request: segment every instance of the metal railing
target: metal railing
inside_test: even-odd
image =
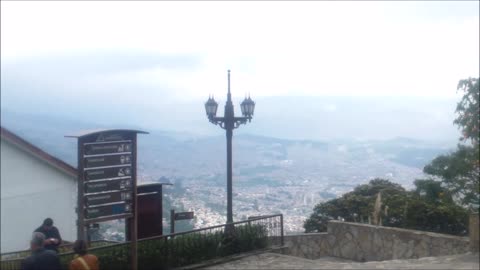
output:
[[[138,269],[167,269],[189,265],[216,258],[270,247],[283,245],[283,215],[277,214],[233,223],[214,226],[183,232],[147,238],[138,240],[137,250],[138,258]],[[94,254],[99,258],[101,269],[112,269],[125,270],[130,269],[130,242],[89,248],[89,253]],[[18,270],[23,259],[1,260],[1,270]],[[73,258],[73,252],[59,253],[59,255],[63,268],[68,270],[68,264]]]
[[[30,255],[32,251],[28,250],[19,250],[21,251],[16,251],[1,253],[1,261],[6,260],[21,259],[26,257]],[[116,243],[120,243],[117,241],[101,240],[98,240],[90,242],[90,247],[95,247],[113,244]],[[60,245],[58,248],[59,253],[66,253],[71,252],[73,247],[73,243],[69,242]]]

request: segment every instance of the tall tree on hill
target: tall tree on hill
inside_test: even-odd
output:
[[[433,204],[441,202],[453,203],[451,192],[450,192],[443,186],[441,181],[437,181],[432,179],[418,179],[413,182],[416,187],[414,192],[417,196],[421,196],[426,201]]]
[[[449,192],[438,181],[430,180],[415,180],[416,189],[412,191],[407,191],[399,185],[383,179],[374,179],[367,184],[359,185],[351,192],[345,194],[338,198],[317,204],[313,212],[304,224],[305,232],[323,232],[327,230],[328,220],[339,219],[349,222],[359,222],[366,223],[369,218],[373,220],[372,212],[375,208],[375,202],[379,194],[381,194],[382,206],[377,209],[377,220],[381,219],[384,226],[397,227],[460,235],[466,234],[467,211],[453,202]]]
[[[478,146],[479,140],[479,130],[480,116],[479,103],[480,95],[479,78],[470,78],[468,79],[460,80],[457,87],[457,91],[462,91],[464,94],[460,102],[458,102],[456,110],[457,116],[454,122],[462,131],[463,136],[459,139],[463,141],[470,140],[474,146]]]
[[[471,78],[459,81],[457,91],[463,91],[463,96],[457,105],[456,112],[457,116],[454,122],[462,132],[462,137],[459,139],[466,144],[459,144],[456,152],[438,156],[429,164],[424,167],[424,172],[432,176],[440,178],[442,182],[457,199],[461,205],[474,208],[478,211],[480,197],[479,180],[480,176],[479,127],[479,96],[480,90],[478,78]]]
[[[370,219],[373,219],[372,214],[377,196],[381,192],[382,200],[382,206],[378,212],[382,216],[383,224],[390,226],[400,226],[403,222],[403,211],[407,195],[406,190],[398,184],[382,179],[377,178],[372,180],[367,184],[359,185],[351,192],[345,194],[341,197],[320,203],[315,206],[314,210],[309,219],[305,220],[304,227],[307,232],[326,231],[326,225],[329,220],[341,218],[343,220],[349,222],[366,222]],[[386,207],[389,207],[388,217],[384,217]]]

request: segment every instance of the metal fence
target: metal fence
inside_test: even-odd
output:
[[[254,250],[283,245],[283,215],[278,214],[254,218],[249,220],[208,227],[190,231],[147,238],[138,240],[137,250],[139,270],[154,269],[169,269],[189,265],[216,258]],[[89,253],[94,254],[99,258],[101,269],[112,269],[125,270],[130,269],[130,242],[89,248]],[[22,259],[1,260],[1,270],[19,270]],[[73,252],[68,252],[59,254],[63,268],[68,270],[68,264],[73,258]]]
[[[8,260],[21,259],[26,257],[30,255],[31,254],[31,250],[20,250],[22,251],[17,251],[2,253],[0,257],[2,261],[4,260]],[[90,242],[90,246],[92,247],[96,247],[118,243],[120,243],[118,241],[98,240]],[[68,242],[64,241],[67,243],[62,244],[58,247],[59,253],[66,253],[71,252],[73,247],[73,243]]]

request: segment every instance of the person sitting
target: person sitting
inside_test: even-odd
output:
[[[62,241],[59,231],[54,225],[53,227],[53,220],[50,218],[46,218],[41,226],[37,228],[34,232],[40,232],[44,234],[46,238],[44,248],[47,249],[52,250],[58,253],[58,248]]]
[[[44,248],[45,236],[42,232],[34,232],[31,239],[30,243],[30,247],[32,251],[32,255],[24,259],[21,264],[21,270],[61,270],[61,266],[59,258],[56,252]]]
[[[98,270],[99,268],[98,258],[95,255],[87,253],[87,245],[86,241],[82,240],[76,240],[73,246],[73,249],[76,255],[75,255],[74,259],[70,262],[69,269],[70,270]]]

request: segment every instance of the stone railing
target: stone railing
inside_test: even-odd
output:
[[[311,259],[317,259],[326,256],[330,256],[329,252],[330,248],[328,241],[328,233],[307,233],[309,234],[289,235],[284,235],[284,249],[279,251],[283,254]]]
[[[469,228],[469,232],[470,248],[472,252],[479,252],[479,213],[472,213],[471,215],[470,213]]]
[[[469,251],[469,241],[467,237],[460,237],[428,232],[370,225],[358,223],[351,223],[335,221],[330,221],[328,225],[327,233],[317,233],[285,236],[285,248],[281,252],[284,254],[312,259],[317,259],[324,256],[331,256],[358,261],[376,261],[398,259],[407,259],[434,256],[450,255],[464,253]]]

